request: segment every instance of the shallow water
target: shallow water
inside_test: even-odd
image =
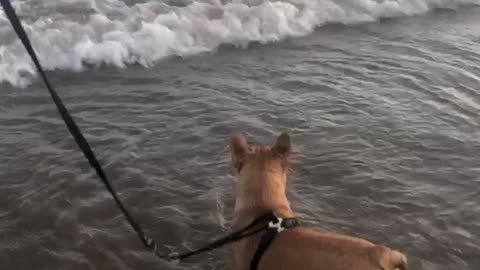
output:
[[[415,269],[480,269],[480,231],[480,107],[479,72],[480,8],[465,7],[452,10],[436,10],[427,14],[352,25],[329,24],[304,37],[289,38],[273,44],[252,43],[245,49],[223,44],[214,52],[184,58],[170,57],[148,68],[133,64],[124,69],[108,66],[89,66],[84,72],[52,71],[50,77],[97,153],[123,200],[137,220],[168,251],[183,247],[195,247],[227,232],[233,208],[233,171],[229,164],[225,138],[233,131],[243,131],[252,143],[271,144],[279,133],[285,131],[292,135],[295,147],[289,180],[289,199],[305,226],[363,237],[406,252],[411,256]],[[42,84],[36,79],[23,89],[1,83],[0,116],[0,180],[0,269],[223,269],[226,250],[220,250],[196,257],[181,265],[162,262],[145,250],[69,136]]]

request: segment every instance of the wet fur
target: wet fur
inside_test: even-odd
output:
[[[296,228],[280,233],[261,259],[258,269],[263,270],[386,270],[407,270],[407,265],[406,257],[401,253],[359,238],[330,233],[321,233],[305,228]],[[234,219],[232,229],[236,230],[247,226],[252,220],[266,212],[274,211],[281,217],[294,217],[286,195],[286,186],[288,167],[288,157],[291,151],[291,141],[289,135],[285,134],[280,135],[274,146],[249,146],[242,134],[234,134],[230,140],[230,147],[233,165],[239,171],[236,186],[236,195]],[[231,270],[248,270],[250,263],[261,236],[260,234],[235,243],[232,251]]]

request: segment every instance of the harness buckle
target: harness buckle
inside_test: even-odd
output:
[[[284,226],[283,228],[282,225],[283,219],[279,217],[275,217],[277,218],[277,222],[275,223],[272,221],[269,222],[268,227],[272,229],[276,229],[277,231],[277,233],[279,233],[285,230]]]

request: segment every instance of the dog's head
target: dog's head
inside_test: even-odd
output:
[[[239,174],[239,180],[245,179],[249,179],[252,181],[260,181],[266,184],[265,181],[276,181],[281,180],[285,184],[288,168],[288,158],[292,149],[290,136],[288,134],[284,133],[279,136],[273,146],[249,146],[243,135],[237,133],[232,135],[230,142],[230,148],[232,161],[233,165],[237,170]]]

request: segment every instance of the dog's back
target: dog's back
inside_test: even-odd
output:
[[[336,234],[322,233],[316,232],[308,229],[298,228],[281,233],[266,253],[259,266],[260,270],[277,269],[327,270],[345,270],[349,269],[364,270],[393,270],[397,269],[402,270],[406,270],[406,259],[402,254],[384,247],[375,245],[365,240]]]

